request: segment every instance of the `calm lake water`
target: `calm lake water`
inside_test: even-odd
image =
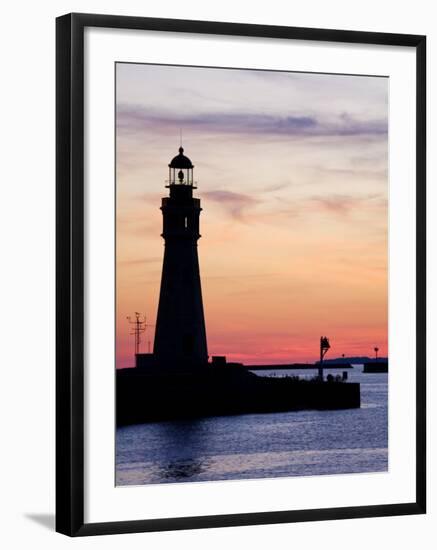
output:
[[[388,423],[387,418],[388,374],[362,374],[362,366],[356,366],[348,371],[350,382],[361,382],[361,408],[337,411],[307,411],[265,414],[255,414],[142,424],[118,428],[116,436],[116,485],[139,485],[146,484],[262,478],[387,471],[388,465]],[[269,376],[298,375],[302,377],[309,376],[304,371],[257,371],[258,375]],[[328,369],[325,373],[339,374],[342,370]]]

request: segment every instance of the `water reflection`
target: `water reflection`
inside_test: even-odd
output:
[[[186,420],[157,423],[155,436],[160,442],[161,449],[159,454],[160,462],[158,476],[162,479],[170,481],[188,479],[204,472],[208,469],[209,462],[205,456],[205,451],[208,449],[209,443],[207,423],[204,419],[192,419]]]
[[[187,479],[207,471],[209,461],[205,460],[206,459],[196,461],[192,459],[184,460],[178,460],[180,459],[162,466],[160,473],[160,477],[166,480],[180,480]]]

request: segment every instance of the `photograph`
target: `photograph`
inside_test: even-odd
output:
[[[115,486],[235,481],[302,476],[369,474],[382,475],[389,471],[388,439],[389,357],[388,324],[389,257],[389,162],[389,77],[369,74],[338,74],[127,62],[115,62],[115,366],[115,392]]]

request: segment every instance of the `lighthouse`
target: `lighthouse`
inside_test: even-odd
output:
[[[198,255],[199,225],[201,209],[200,199],[194,197],[193,165],[180,146],[179,153],[169,164],[168,195],[162,199],[161,207],[163,223],[164,256],[153,353],[138,353],[140,335],[146,328],[146,320],[136,313],[135,321],[129,321],[135,335],[135,368],[117,369],[116,414],[118,426],[193,417],[279,412],[309,409],[343,409],[360,407],[360,383],[324,382],[321,376],[313,385],[304,380],[286,378],[278,379],[273,385],[268,378],[257,375],[240,363],[227,362],[225,356],[213,356],[208,364],[207,345]],[[321,350],[329,348],[326,336],[321,338]]]
[[[154,343],[154,358],[156,366],[161,370],[175,372],[188,372],[206,366],[208,361],[206,334],[198,257],[199,223],[201,209],[200,198],[193,198],[193,190],[196,189],[193,178],[193,165],[180,146],[178,155],[173,158],[169,165],[168,196],[163,198],[161,206],[163,221],[162,235],[165,244],[160,292]]]

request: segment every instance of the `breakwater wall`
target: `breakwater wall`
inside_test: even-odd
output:
[[[388,373],[388,362],[385,362],[380,361],[376,362],[372,362],[366,363],[363,366],[363,373]]]
[[[208,367],[195,373],[179,374],[148,374],[140,369],[124,369],[117,371],[116,400],[116,411],[117,425],[121,425],[196,417],[279,412],[309,409],[330,410],[360,407],[360,384],[335,381],[299,380],[293,377],[275,378],[260,377],[243,367],[217,368]]]

